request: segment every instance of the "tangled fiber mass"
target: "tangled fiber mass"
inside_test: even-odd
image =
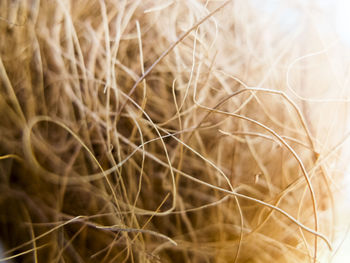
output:
[[[306,7],[296,1],[282,1],[273,13],[258,6],[257,1],[218,1],[186,0],[173,1],[83,0],[17,1],[0,1],[0,238],[5,249],[0,261],[31,262],[329,262],[336,250],[335,243],[340,227],[344,187],[342,179],[347,168],[346,156],[348,97],[345,58],[350,56],[329,30],[317,30],[316,25],[322,26],[321,10]],[[296,18],[297,24],[282,17]]]

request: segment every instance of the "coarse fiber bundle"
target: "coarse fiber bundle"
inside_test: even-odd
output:
[[[348,168],[347,140],[349,95],[348,84],[349,50],[327,26],[324,14],[328,9],[315,6],[309,1],[284,0],[270,5],[254,0],[205,1],[199,0],[41,0],[1,0],[0,5],[0,238],[4,249],[0,261],[5,262],[275,262],[330,262],[338,248],[339,232],[346,233],[342,218],[347,214],[344,176]]]

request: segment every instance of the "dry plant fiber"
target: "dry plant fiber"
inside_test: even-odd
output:
[[[312,262],[330,262],[337,250],[338,231],[343,231],[342,217],[346,211],[343,178],[347,168],[348,83],[347,75],[349,52],[325,26],[321,10],[308,1],[281,1],[271,10],[257,1],[147,0],[1,0],[0,5],[0,238],[4,248],[0,262]]]

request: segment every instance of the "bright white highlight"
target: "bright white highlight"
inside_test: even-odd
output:
[[[336,17],[336,30],[339,36],[341,41],[350,46],[350,1],[348,0],[338,0],[337,6]]]

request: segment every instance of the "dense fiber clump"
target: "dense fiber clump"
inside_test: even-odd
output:
[[[301,6],[286,6],[293,1],[282,1],[272,15],[253,1],[130,1],[124,0],[58,1],[5,1],[0,2],[0,234],[5,253],[1,257],[20,262],[313,262],[330,259],[338,225],[342,177],[346,167],[343,148],[346,142],[347,109],[344,66],[336,59],[341,53],[340,43],[333,43],[332,33],[316,31],[310,19],[321,15],[304,12]],[[281,15],[294,11],[298,22],[292,25],[281,23]]]

